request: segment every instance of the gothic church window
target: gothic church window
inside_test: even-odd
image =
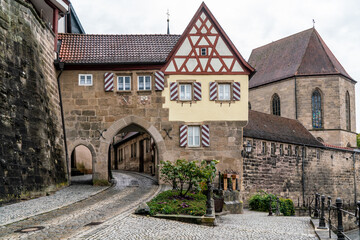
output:
[[[346,93],[345,106],[346,122],[346,130],[350,131],[351,130],[350,117],[350,98],[348,90]]]
[[[323,128],[322,123],[322,114],[321,101],[322,101],[320,92],[318,91],[320,90],[315,90],[312,95],[312,122],[313,128]]]
[[[279,116],[281,115],[280,106],[280,100],[279,96],[275,93],[272,98],[272,114],[275,115]]]

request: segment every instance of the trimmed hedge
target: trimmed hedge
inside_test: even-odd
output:
[[[272,208],[275,209],[276,207],[276,195],[272,194],[269,194],[263,191],[261,191],[256,194],[250,197],[249,201],[249,205],[251,209],[251,210],[260,211],[266,212],[269,211],[269,207],[270,197],[272,198]],[[279,198],[279,209],[281,213],[285,216],[293,216],[295,215],[295,211],[293,201],[290,199]]]

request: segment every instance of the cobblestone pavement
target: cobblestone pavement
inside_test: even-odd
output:
[[[11,223],[15,222],[40,214],[47,212],[69,205],[87,198],[98,193],[109,187],[94,186],[88,185],[72,185],[56,192],[55,194],[13,204],[0,207],[0,226],[7,225]],[[86,176],[73,177],[75,182],[80,181],[91,181],[92,175]]]
[[[0,227],[0,239],[73,239],[73,236],[97,226],[85,226],[90,223],[102,223],[117,216],[118,217],[134,209],[142,200],[147,199],[159,190],[158,186],[154,185],[154,181],[146,177],[131,173],[112,172],[118,184],[100,193],[82,201],[47,213],[31,217],[25,220]],[[46,228],[38,231],[26,233],[18,233],[14,231],[33,226],[42,226]]]
[[[137,239],[145,240],[162,239],[170,239],[183,240],[194,239],[199,240],[204,239],[208,240],[215,239],[223,239],[232,240],[230,239],[243,240],[247,239],[256,240],[266,239],[285,240],[299,240],[318,239],[315,235],[314,231],[310,224],[310,219],[307,217],[268,217],[266,213],[245,211],[245,214],[239,215],[227,215],[220,218],[216,227],[210,227],[184,223],[169,220],[140,216],[131,214],[124,218],[114,219],[106,224],[107,226],[81,237],[88,239],[124,239],[128,240]]]

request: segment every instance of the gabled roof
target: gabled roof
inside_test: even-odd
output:
[[[314,136],[298,121],[296,120],[273,115],[259,112],[251,110],[249,110],[249,120],[247,126],[243,130],[243,136],[253,138],[266,140],[271,141],[311,146],[324,147],[323,144],[316,140]]]
[[[255,74],[251,78],[249,87],[251,88],[274,82],[285,79],[290,77],[299,76],[330,75],[339,74],[351,80],[353,80],[345,70],[327,46],[318,33],[315,28],[312,28],[279,40],[253,50],[249,59],[249,62],[256,70]]]
[[[157,64],[164,64],[168,55],[178,41],[180,37],[179,35],[163,35],[159,34],[155,35],[107,35],[85,34],[59,34],[58,40],[61,40],[60,52],[59,56],[63,62],[73,64]]]
[[[225,74],[251,74],[254,70],[244,59],[229,38],[204,2],[202,3],[190,22],[176,45],[172,50],[167,59],[167,63],[163,69],[166,74],[212,74],[216,73]],[[206,55],[201,55],[201,48],[206,49]]]

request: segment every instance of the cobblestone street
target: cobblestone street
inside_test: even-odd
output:
[[[278,240],[303,240],[318,239],[315,235],[313,228],[311,227],[309,217],[268,217],[266,213],[245,211],[245,214],[237,215],[227,215],[220,218],[216,227],[210,227],[184,223],[174,221],[134,215],[132,214],[125,218],[119,219],[115,219],[107,223],[107,227],[103,227],[98,230],[94,230],[86,235],[82,235],[81,238],[88,239],[137,239],[146,240],[159,239],[164,240],[168,239],[185,240],[206,240],[216,239],[253,240],[267,239]]]
[[[117,184],[107,190],[82,201],[47,213],[31,217],[25,220],[0,227],[0,239],[63,239],[72,238],[73,235],[87,230],[93,226],[85,226],[94,222],[104,222],[129,210],[132,209],[145,199],[154,194],[158,190],[158,186],[154,185],[153,180],[133,173],[124,173],[114,172],[113,174],[116,180]],[[46,227],[39,231],[24,233],[17,233],[14,231],[32,226],[41,226]],[[38,205],[44,204],[42,199],[33,199],[32,205],[25,204],[29,212],[33,209],[42,208]],[[22,203],[7,206],[6,211],[9,212],[13,211],[19,212],[18,208]],[[64,196],[70,198],[78,193],[76,192],[69,192],[65,195],[62,194],[58,196]],[[84,185],[79,185],[74,188],[80,191],[81,186],[87,187]],[[89,191],[86,188],[84,192]],[[61,202],[61,199],[56,200]]]
[[[162,189],[155,185],[153,181],[147,177],[133,173],[113,172],[117,184],[106,190],[79,202],[39,215],[0,227],[0,239],[134,239],[204,239],[208,240],[215,239],[298,239],[317,239],[307,217],[268,217],[266,213],[247,211],[241,215],[226,215],[218,218],[218,226],[210,227],[184,223],[174,221],[134,215],[134,208],[141,202],[149,198]],[[48,203],[42,198],[20,203],[9,205],[1,209],[2,213],[0,220],[8,222],[10,218],[21,217],[21,211],[24,211],[24,216],[37,214],[47,209],[52,202],[55,207],[61,202],[61,198],[76,198],[71,201],[78,200],[98,189],[83,185],[77,185],[47,198]],[[42,230],[26,233],[17,233],[16,230],[34,226],[44,226]],[[64,203],[70,200],[63,199]]]

